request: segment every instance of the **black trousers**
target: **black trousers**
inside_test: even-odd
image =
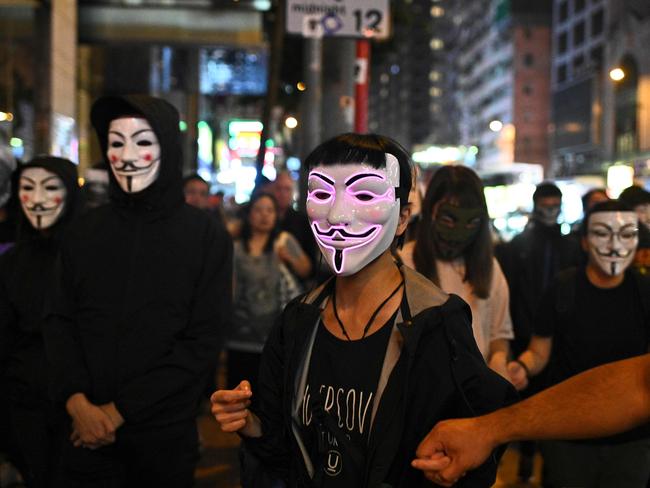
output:
[[[57,412],[50,408],[37,408],[9,403],[9,417],[11,425],[10,442],[15,451],[13,460],[24,479],[27,488],[47,488],[53,486],[53,481],[59,462],[59,457],[61,449],[61,439],[65,418],[62,412]]]
[[[195,464],[198,460],[198,438],[196,422],[193,420],[172,426],[143,429],[136,429],[124,427],[118,430],[115,443],[95,450],[83,448],[75,448],[68,440],[63,448],[61,469],[57,488],[133,488],[137,487],[176,488],[188,488],[193,486]]]

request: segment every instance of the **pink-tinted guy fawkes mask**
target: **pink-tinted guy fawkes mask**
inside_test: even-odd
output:
[[[146,119],[137,117],[122,117],[111,121],[108,133],[108,144],[107,155],[111,169],[120,187],[127,193],[137,193],[149,187],[156,179],[160,170],[160,161],[161,151],[159,142],[155,133]]]
[[[55,224],[63,213],[67,191],[64,183],[58,175],[43,168],[37,167],[31,167],[23,170],[20,175],[18,194],[22,209],[26,217],[34,228],[40,230],[46,229]]]
[[[364,163],[352,163],[316,166],[309,173],[308,184],[307,211],[311,228],[318,244],[328,264],[337,275],[346,276],[354,274],[378,257],[389,248],[394,239],[400,216],[400,202],[396,195],[396,190],[399,186],[400,172],[399,161],[391,154],[386,154],[386,167],[378,169]]]
[[[638,217],[634,211],[606,211],[594,213],[589,217],[587,238],[588,250],[591,260],[608,275],[612,276],[621,275],[633,261],[638,243]]]

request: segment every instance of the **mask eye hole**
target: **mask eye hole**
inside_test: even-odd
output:
[[[637,237],[638,233],[638,231],[632,230],[625,230],[627,231],[622,231],[620,234],[620,239],[626,241],[632,240]]]
[[[324,201],[328,200],[331,196],[329,193],[321,190],[317,190],[317,191],[312,192],[312,196],[318,200],[323,201]]]
[[[23,184],[20,186],[20,190],[25,191],[30,191],[34,190],[34,186],[29,184]]]
[[[110,142],[110,147],[113,148],[122,148],[124,145],[124,143],[120,141],[114,141]]]
[[[46,188],[45,189],[49,191],[58,191],[60,189],[58,185],[48,185],[44,187]]]
[[[475,217],[468,222],[466,226],[467,228],[472,229],[477,228],[481,223],[481,217]]]
[[[355,194],[355,198],[360,201],[365,202],[371,201],[374,197],[372,194],[364,192],[360,192]]]
[[[137,142],[137,145],[141,147],[148,147],[153,145],[153,142],[149,140],[141,140]]]

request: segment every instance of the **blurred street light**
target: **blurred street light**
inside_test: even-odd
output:
[[[500,132],[503,127],[503,123],[499,120],[493,120],[489,123],[489,127],[491,131],[496,132]]]
[[[298,122],[296,118],[292,116],[290,116],[285,119],[285,126],[290,129],[293,129],[297,127],[298,126]]]
[[[13,114],[8,112],[4,112],[0,111],[0,122],[5,121],[12,121],[13,119]]]
[[[296,85],[297,89],[300,91],[304,91],[306,90],[306,86],[304,82],[298,82]]]
[[[625,73],[622,69],[617,67],[617,68],[612,69],[609,73],[610,78],[614,81],[620,81],[625,78]]]

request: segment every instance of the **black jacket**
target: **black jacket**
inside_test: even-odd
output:
[[[232,243],[227,233],[208,214],[184,204],[181,181],[180,138],[177,112],[170,104],[158,99],[130,96],[101,98],[93,107],[91,117],[104,150],[110,120],[121,114],[140,114],[149,121],[161,145],[161,164],[159,176],[152,185],[139,193],[127,194],[121,191],[111,171],[110,188],[111,203],[86,213],[70,230],[63,242],[56,272],[56,292],[48,306],[46,344],[53,374],[53,397],[61,403],[78,391],[85,393],[90,401],[98,405],[113,401],[125,420],[124,429],[140,426],[168,425],[193,418],[204,384],[203,378],[219,353],[231,309]]]
[[[395,323],[385,356],[373,411],[364,486],[371,487],[406,487],[431,486],[421,473],[410,466],[418,444],[438,421],[449,418],[472,416],[494,410],[517,399],[510,384],[488,368],[473,338],[470,322],[471,313],[466,303],[456,296],[448,296],[424,277],[411,269],[404,267],[405,297]],[[262,422],[264,435],[261,439],[245,439],[246,447],[255,454],[274,475],[285,479],[291,487],[312,487],[311,474],[318,466],[318,460],[312,460],[301,447],[300,434],[295,413],[299,411],[299,399],[303,398],[309,360],[321,309],[320,299],[331,292],[331,286],[322,291],[322,287],[305,299],[297,299],[289,304],[269,337],[263,354],[258,391],[254,392],[259,402],[257,413]],[[456,486],[486,487],[492,485],[495,479],[498,460],[496,454],[479,468],[467,474]]]
[[[561,234],[559,225],[545,226],[533,220],[528,225],[523,232],[516,236],[510,242],[498,245],[494,251],[508,282],[510,294],[510,309],[515,336],[513,343],[513,353],[518,354],[527,348],[533,331],[534,316],[544,291],[552,282],[560,271],[579,264],[583,258],[579,246],[575,240]]]
[[[0,382],[6,383],[2,390],[12,403],[24,405],[33,408],[48,408],[48,371],[42,333],[44,300],[50,286],[52,272],[62,232],[74,217],[79,207],[79,193],[76,166],[68,160],[54,157],[38,157],[17,169],[14,180],[17,184],[20,175],[25,169],[37,167],[45,169],[59,176],[66,187],[66,199],[63,213],[54,225],[45,231],[39,231],[33,228],[21,210],[18,216],[19,232],[15,246],[0,257]],[[17,199],[17,190],[13,197]]]

